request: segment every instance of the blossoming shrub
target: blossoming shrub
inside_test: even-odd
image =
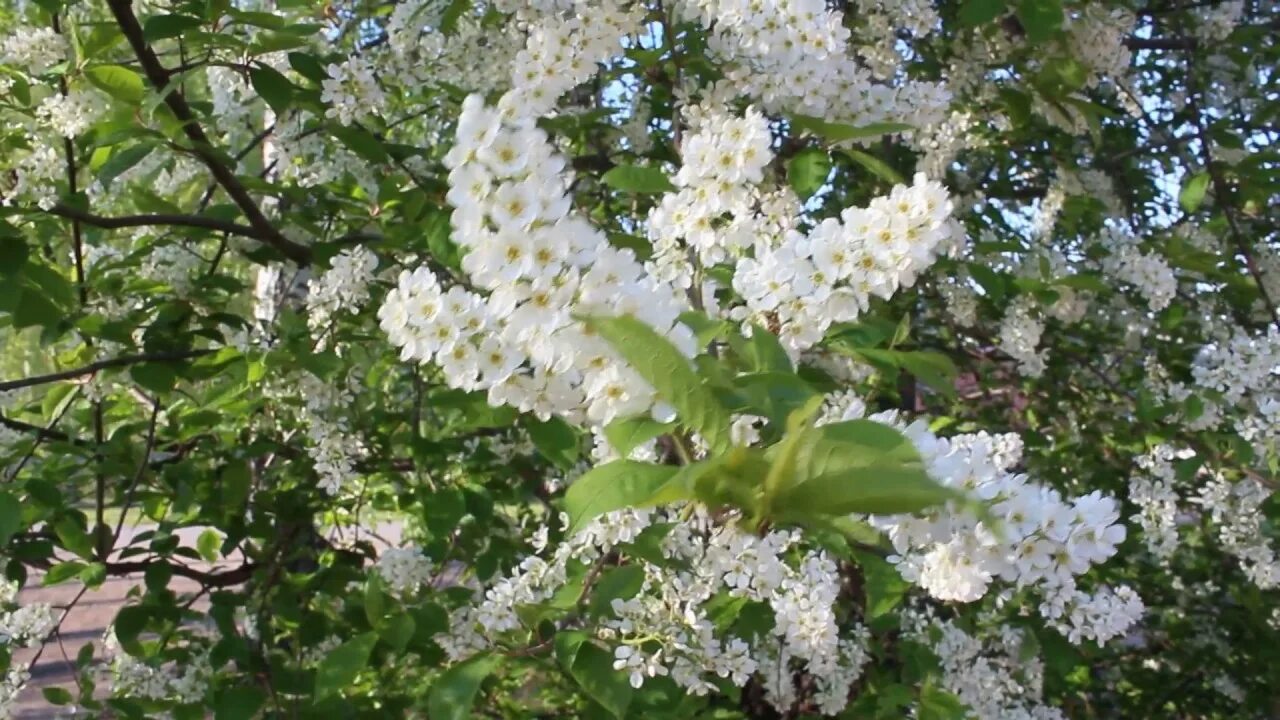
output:
[[[409,0],[388,3],[37,0],[0,9],[0,334],[0,719],[37,704],[104,717],[901,718],[1273,717],[1280,706],[1280,565],[1275,556],[1280,425],[1280,250],[1274,89],[1279,15],[1274,3],[722,0]],[[71,638],[63,627],[112,578],[133,588],[103,637]],[[58,654],[74,680],[38,688],[39,668]],[[62,584],[72,600],[52,606],[34,591]]]

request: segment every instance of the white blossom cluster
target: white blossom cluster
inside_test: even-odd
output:
[[[1123,80],[1129,69],[1132,54],[1126,43],[1134,28],[1137,19],[1132,13],[1120,8],[1106,8],[1099,5],[1087,5],[1070,19],[1067,25],[1067,35],[1072,57],[1085,64],[1091,71],[1085,82],[1090,87],[1096,86],[1102,79]]]
[[[1044,324],[1032,299],[1028,296],[1022,295],[1009,304],[999,328],[999,349],[1018,362],[1020,372],[1031,377],[1038,377],[1043,373],[1046,366],[1046,356],[1044,351],[1038,349],[1044,329]]]
[[[435,569],[433,562],[425,556],[419,547],[387,548],[381,552],[376,563],[376,571],[394,595],[401,597],[411,595],[430,583]]]
[[[1098,240],[1111,252],[1103,261],[1103,272],[1119,281],[1131,285],[1147,300],[1149,308],[1153,311],[1160,311],[1169,305],[1177,291],[1177,279],[1173,270],[1166,260],[1155,251],[1142,252],[1138,239],[1129,233],[1114,226],[1108,226]]]
[[[752,108],[739,118],[719,108],[696,112],[696,130],[685,137],[681,147],[682,165],[673,180],[679,191],[665,194],[648,216],[648,235],[654,246],[655,264],[687,264],[685,244],[694,251],[703,265],[709,267],[735,258],[759,243],[761,232],[753,211],[753,196],[749,188],[762,182],[765,168],[773,158],[768,119]],[[683,288],[692,284],[692,275],[687,272],[676,283]],[[717,222],[726,216],[732,218],[725,226]],[[675,274],[667,273],[665,278],[675,279]]]
[[[20,67],[33,76],[43,75],[56,65],[66,60],[69,44],[64,37],[49,27],[18,26],[0,44],[0,64]]]
[[[1195,33],[1202,43],[1215,43],[1225,41],[1244,17],[1245,7],[1243,0],[1230,0],[1196,8],[1201,22],[1195,29]]]
[[[1142,536],[1147,549],[1154,557],[1167,561],[1177,548],[1179,540],[1177,525],[1179,495],[1176,489],[1177,479],[1173,461],[1194,456],[1193,452],[1184,450],[1180,451],[1169,445],[1159,445],[1135,461],[1139,471],[1129,479],[1129,500],[1137,506],[1140,511],[1133,517],[1142,529]]]
[[[726,95],[747,95],[758,99],[769,113],[793,112],[858,125],[889,121],[901,122],[918,127],[941,121],[951,98],[943,84],[907,80],[897,86],[873,83],[870,72],[861,66],[850,51],[850,31],[844,26],[842,13],[829,9],[823,0],[786,0],[749,6],[734,0],[685,0],[676,4],[676,9],[691,20],[696,20],[710,31],[709,48],[726,69],[721,92]]]
[[[320,487],[330,496],[337,495],[360,476],[354,463],[364,455],[365,449],[359,435],[351,430],[348,411],[353,404],[357,385],[355,375],[348,375],[344,382],[326,382],[305,371],[299,375],[296,390],[304,401],[300,419],[306,428],[308,442],[306,450],[318,477]]]
[[[187,646],[188,656],[183,661],[160,664],[150,664],[121,650],[113,628],[109,628],[103,639],[104,656],[111,658],[104,666],[105,678],[114,696],[173,702],[180,704],[202,703],[208,695],[214,671],[210,658],[209,648],[192,644]]]
[[[998,625],[984,637],[977,632],[968,632],[953,621],[939,617],[928,608],[921,610],[910,610],[903,613],[903,628],[908,637],[927,646],[939,658],[942,672],[941,686],[965,704],[971,717],[981,720],[1063,720],[1066,716],[1059,710],[1042,703],[1044,666],[1038,657],[1026,658],[1024,649],[1028,639],[1024,631],[1007,625]]]
[[[436,0],[421,0],[397,4],[385,27],[391,58],[377,58],[387,63],[390,75],[410,87],[445,83],[468,91],[486,94],[504,89],[509,81],[507,74],[494,69],[510,67],[516,54],[525,44],[517,23],[507,23],[500,27],[482,24],[483,14],[465,11],[458,17],[451,33],[445,33],[442,27],[444,12],[450,4]]]
[[[306,298],[307,320],[313,336],[318,338],[326,335],[334,315],[340,311],[349,313],[356,312],[369,299],[368,289],[377,265],[377,257],[363,246],[344,250],[331,260],[330,268],[318,277],[310,280]]]
[[[1218,539],[1225,552],[1237,558],[1245,575],[1260,588],[1265,590],[1280,587],[1280,561],[1271,545],[1264,526],[1265,518],[1260,507],[1271,495],[1271,490],[1256,479],[1247,478],[1232,482],[1219,473],[1214,473],[1207,484],[1201,487],[1197,500],[1209,514],[1217,530]]]
[[[1232,327],[1222,333],[1221,338],[1204,346],[1197,356],[1192,367],[1192,378],[1195,385],[1221,395],[1220,404],[1237,411],[1232,419],[1236,430],[1244,439],[1252,443],[1259,457],[1274,456],[1280,448],[1280,328],[1271,325],[1266,332],[1253,335],[1237,327]],[[1216,403],[1206,401],[1207,407]]]
[[[914,39],[928,37],[937,26],[939,19],[932,3],[927,0],[859,0],[855,3],[857,8],[859,44],[856,52],[879,78],[891,78],[906,60],[905,45],[902,41],[903,33]]]
[[[107,105],[104,97],[91,90],[72,89],[66,94],[53,94],[44,99],[36,109],[36,117],[59,135],[66,138],[74,138],[86,132],[106,109]]]
[[[204,261],[198,254],[177,243],[168,243],[149,247],[140,270],[141,275],[146,278],[169,286],[179,296],[189,295],[194,287],[194,276]]]
[[[26,665],[12,664],[8,671],[0,680],[0,720],[9,720],[14,714],[18,697],[31,678],[29,669]]]
[[[779,248],[758,248],[755,257],[742,260],[734,272],[733,287],[745,300],[749,312],[740,314],[745,319],[777,319],[779,339],[793,350],[805,350],[820,341],[832,323],[853,320],[866,309],[872,297],[888,298],[900,288],[913,286],[920,272],[932,264],[940,253],[951,249],[957,232],[950,218],[952,206],[944,187],[917,173],[911,186],[896,185],[889,195],[876,198],[865,208],[846,208],[839,219],[825,218],[807,236],[797,231],[788,232]]]
[[[517,53],[511,66],[511,90],[499,105],[509,115],[520,114],[531,118],[549,114],[564,93],[593,76],[598,70],[598,65],[622,53],[621,37],[637,30],[644,13],[641,6],[607,0],[596,2],[575,0],[568,3],[569,11],[548,13],[529,28],[525,48]]]
[[[595,629],[601,639],[614,646],[614,667],[628,674],[632,685],[640,688],[648,677],[667,676],[694,695],[714,692],[713,677],[724,678],[741,687],[757,672],[764,683],[770,703],[784,712],[798,700],[793,673],[803,670],[813,677],[817,689],[814,698],[825,714],[840,712],[867,658],[865,629],[856,624],[846,630],[838,626],[835,607],[841,586],[835,564],[822,552],[797,552],[798,535],[789,531],[772,531],[761,538],[727,522],[714,522],[701,509],[675,525],[661,543],[662,552],[679,570],[633,558],[643,566],[646,578],[636,597],[612,600],[613,616]],[[521,626],[517,607],[546,601],[569,580],[570,565],[597,563],[619,545],[630,542],[652,524],[674,522],[681,512],[679,508],[669,511],[622,510],[597,518],[556,548],[550,557],[528,556],[514,572],[477,595],[477,603],[452,615],[449,632],[436,639],[455,662],[493,647],[505,633]],[[769,604],[775,625],[764,637],[717,636],[706,603],[722,594]]]
[[[374,68],[370,60],[362,55],[351,55],[342,64],[332,63],[326,67],[327,78],[322,82],[321,100],[330,106],[325,113],[326,117],[336,120],[344,125],[350,125],[374,115],[380,115],[387,99],[374,73]]]
[[[1113,555],[1127,534],[1116,501],[1097,492],[1067,500],[1056,490],[1030,481],[1026,476],[1012,471],[1021,460],[1022,444],[1016,435],[963,434],[944,439],[933,434],[924,419],[906,423],[893,411],[867,416],[864,403],[850,392],[831,396],[819,422],[832,422],[865,417],[898,428],[911,440],[923,459],[927,473],[938,482],[987,503],[999,526],[993,527],[952,503],[912,516],[875,516],[868,521],[886,532],[897,554],[890,558],[904,578],[920,586],[936,599],[969,603],[985,596],[994,580],[1002,580],[1020,588],[1035,588],[1044,598],[1039,610],[1051,623],[1070,627],[1069,638],[1078,643],[1083,638],[1102,641],[1124,630],[1141,612],[1141,602],[1126,588],[1104,589],[1092,597],[1076,588],[1076,578]],[[1108,617],[1094,611],[1118,596],[1126,613]]]
[[[18,587],[17,583],[0,578],[0,646],[34,647],[44,642],[57,626],[57,619],[51,606],[46,603],[35,603],[24,605],[16,605]]]
[[[649,277],[630,251],[612,248],[603,233],[572,212],[563,157],[553,152],[544,132],[523,116],[508,116],[510,94],[492,109],[477,96],[468,97],[459,120],[457,143],[447,156],[455,241],[466,250],[462,265],[475,287],[490,291],[487,297],[457,285],[445,290],[436,274],[425,268],[404,272],[378,312],[381,326],[406,360],[437,361],[451,387],[487,391],[491,405],[511,405],[544,418],[554,415],[603,425],[616,417],[639,414],[654,408],[653,389],[617,357],[602,339],[590,334],[574,314],[631,314],[647,323],[692,356],[694,335],[675,319],[687,305],[675,290]]]

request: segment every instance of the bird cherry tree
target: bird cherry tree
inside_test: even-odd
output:
[[[0,407],[0,719],[34,702],[99,717],[950,718],[1271,717],[1280,710],[1280,564],[1275,555],[1280,422],[1280,156],[1276,152],[1280,7],[1271,0],[895,0],[347,0],[32,0],[0,8],[0,329],[5,347]],[[72,641],[62,627],[111,578],[133,587],[104,637]],[[59,655],[74,681],[37,688],[30,669]],[[68,603],[41,601],[42,586],[67,586]]]

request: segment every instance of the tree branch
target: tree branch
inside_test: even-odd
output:
[[[308,265],[311,259],[310,248],[287,239],[268,220],[246,189],[215,151],[179,89],[168,87],[171,74],[163,67],[155,53],[144,38],[143,30],[131,6],[131,0],[108,0],[108,4],[122,32],[128,40],[151,85],[164,96],[164,101],[181,123],[184,132],[193,144],[192,151],[203,161],[219,184],[242,211],[261,241],[275,248],[285,256],[300,265]]]
[[[175,352],[162,352],[123,356],[95,362],[78,368],[23,379],[0,382],[0,392],[16,389],[41,385],[68,379],[72,379],[92,374],[104,369],[127,366],[147,362],[176,362],[198,357],[212,353],[213,349],[203,349]]]
[[[193,215],[167,214],[135,215],[111,217],[98,216],[59,202],[47,212],[81,223],[104,229],[114,229],[151,226],[172,226],[200,228],[242,236],[265,241],[261,234],[253,227],[219,219]]]

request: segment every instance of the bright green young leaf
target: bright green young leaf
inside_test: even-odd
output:
[[[210,528],[201,532],[197,539],[197,551],[204,560],[211,563],[217,560],[219,556],[219,549],[222,543],[223,537],[221,533],[214,529]]]
[[[628,165],[619,165],[604,173],[600,180],[607,186],[625,192],[648,194],[670,192],[676,189],[667,176],[660,169],[652,167]]]
[[[88,566],[86,564],[78,561],[69,561],[56,564],[46,572],[41,583],[46,586],[55,585],[77,576]]]
[[[855,348],[852,353],[864,359],[882,370],[890,369],[895,370],[900,368],[910,373],[931,387],[949,397],[955,396],[955,380],[958,374],[958,369],[947,355],[931,351],[903,351],[872,348]]]
[[[659,397],[675,408],[681,424],[700,433],[713,450],[722,450],[728,447],[729,414],[694,371],[689,360],[666,339],[640,320],[627,316],[614,318],[596,317],[588,318],[588,325],[603,337],[641,377],[654,387]]]
[[[818,148],[806,148],[791,158],[787,164],[787,180],[801,199],[807,199],[818,191],[826,181],[831,169],[831,159],[827,152]]]
[[[881,179],[893,184],[904,184],[905,181],[901,174],[884,161],[874,155],[856,148],[845,148],[840,151],[870,172]]]
[[[605,426],[604,433],[611,447],[622,457],[627,457],[633,449],[664,434],[671,432],[675,427],[675,423],[661,423],[648,416],[618,419]]]
[[[119,100],[135,105],[141,103],[145,93],[145,84],[143,78],[137,73],[125,67],[117,65],[99,65],[84,69],[85,77],[95,86],[109,95]]]
[[[677,473],[677,466],[651,464],[626,460],[617,460],[592,469],[571,484],[565,494],[565,508],[571,519],[570,533],[579,530],[592,519],[602,514],[627,507],[635,507],[653,503],[654,495]]]
[[[807,514],[827,515],[864,514],[886,515],[914,513],[958,497],[955,492],[938,484],[920,468],[885,464],[841,470],[805,480],[781,496],[775,505],[780,515],[801,522]]]
[[[368,632],[356,636],[334,649],[322,660],[316,672],[315,681],[315,697],[319,699],[338,694],[353,684],[361,671],[366,668],[371,653],[377,641],[376,633]]]
[[[436,679],[428,697],[427,709],[429,720],[465,720],[472,717],[471,709],[481,684],[498,666],[502,659],[501,655],[481,654],[453,666]]]
[[[1179,204],[1186,213],[1194,213],[1202,204],[1206,195],[1211,179],[1210,174],[1206,171],[1202,171],[1188,178],[1182,188],[1179,195]]]

